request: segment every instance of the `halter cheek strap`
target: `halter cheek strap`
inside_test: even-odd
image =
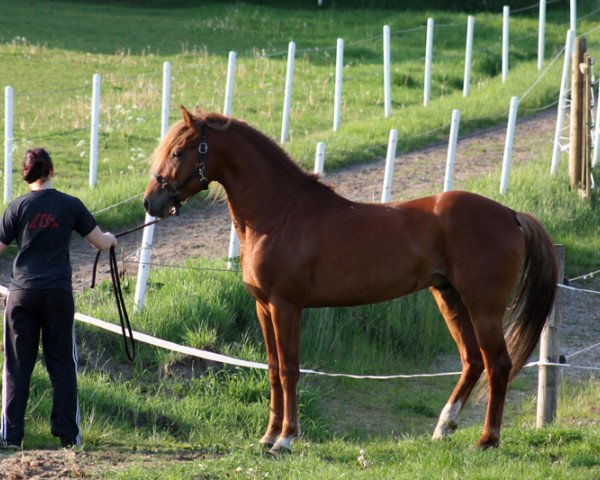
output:
[[[200,128],[200,132],[201,140],[198,146],[199,158],[196,164],[194,171],[180,183],[176,185],[174,185],[156,172],[151,173],[153,177],[162,188],[168,191],[169,195],[174,199],[176,208],[181,207],[181,202],[179,199],[180,190],[197,177],[200,179],[200,190],[204,190],[208,187],[209,181],[206,177],[204,172],[206,164],[206,157],[208,152],[207,133],[207,128],[206,123],[203,123]]]

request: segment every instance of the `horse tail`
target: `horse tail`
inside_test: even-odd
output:
[[[509,380],[512,381],[522,368],[536,346],[547,318],[553,306],[558,278],[558,268],[554,245],[550,237],[540,222],[529,214],[517,212],[515,215],[523,233],[525,244],[525,253],[519,281],[515,289],[512,305],[505,318],[506,340],[508,349],[512,364]]]

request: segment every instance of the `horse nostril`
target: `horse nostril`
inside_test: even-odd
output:
[[[144,198],[143,203],[143,205],[146,211],[148,211],[148,209],[149,203],[147,198]]]

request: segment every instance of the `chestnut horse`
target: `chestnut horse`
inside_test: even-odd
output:
[[[471,193],[454,191],[402,203],[374,204],[356,203],[342,197],[297,166],[277,144],[244,122],[214,113],[190,112],[182,107],[183,118],[172,126],[155,152],[152,178],[146,187],[143,203],[150,216],[165,217],[178,209],[183,202],[215,180],[225,189],[230,213],[240,241],[243,283],[256,302],[256,310],[266,346],[270,385],[270,418],[261,442],[273,453],[290,451],[291,442],[299,433],[296,388],[299,377],[300,316],[305,307],[357,305],[384,301],[426,288],[431,291],[458,347],[463,367],[461,377],[441,413],[432,438],[444,438],[455,430],[459,413],[485,368],[489,390],[487,413],[478,445],[483,448],[498,446],[501,420],[508,385],[532,353],[553,304],[557,275],[553,243],[541,224],[528,214],[516,212],[491,200]]]

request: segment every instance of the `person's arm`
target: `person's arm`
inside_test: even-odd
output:
[[[0,255],[6,247],[7,245],[3,243],[0,240]]]
[[[109,248],[112,246],[116,246],[118,242],[116,238],[112,233],[108,232],[102,232],[100,228],[97,225],[89,234],[84,237],[95,247],[100,250],[104,250]]]

